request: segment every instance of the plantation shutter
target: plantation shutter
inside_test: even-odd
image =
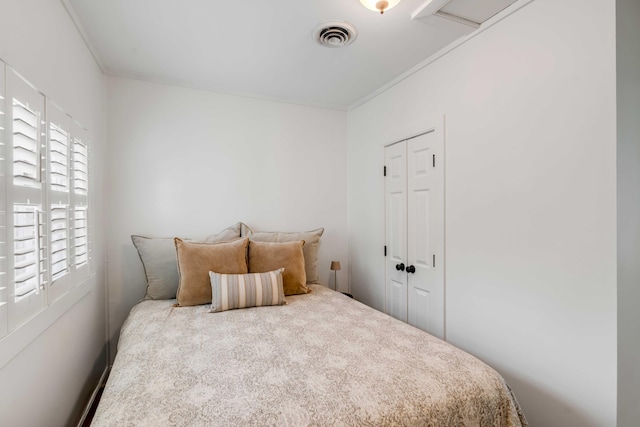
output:
[[[38,292],[40,280],[40,270],[39,219],[38,206],[30,205],[14,204],[14,267],[15,297],[16,301]]]
[[[68,274],[68,205],[53,205],[51,209],[51,228],[50,232],[51,238],[51,268],[52,282]]]
[[[14,356],[43,330],[54,322],[57,314],[65,311],[87,292],[93,281],[87,280],[91,273],[92,250],[91,213],[89,209],[90,172],[90,152],[88,131],[20,76],[17,72],[0,60],[0,339]],[[17,341],[4,339],[15,334]],[[71,289],[77,286],[84,289]]]
[[[39,155],[40,151],[38,130],[39,126],[39,112],[14,97],[13,102],[13,172],[15,185],[35,186],[36,187],[40,185],[40,162]]]
[[[12,70],[7,69],[6,77],[5,116],[6,132],[11,140],[10,149],[6,151],[9,183],[5,186],[11,214],[5,219],[8,228],[12,232],[7,233],[8,265],[5,271],[9,272],[8,329],[13,330],[32,317],[45,307],[46,299],[47,262],[46,227],[44,219],[47,215],[43,210],[43,194],[42,182],[43,172],[42,143],[45,130],[43,123],[45,107],[44,96],[36,91]]]
[[[72,137],[70,132],[72,128],[71,119],[66,115],[54,104],[47,100],[48,158],[48,187],[49,231],[48,235],[49,243],[49,257],[51,268],[50,286],[48,290],[48,299],[50,304],[63,295],[76,283],[72,271],[71,240],[73,232],[72,225],[72,215],[70,201],[72,150]]]
[[[0,84],[0,189],[2,189],[0,197],[0,338],[4,337],[8,331],[8,302],[9,298],[8,285],[8,277],[7,273],[8,269],[7,229],[6,225],[7,221],[7,186],[6,173],[7,169],[6,160],[7,138],[5,130],[6,106],[6,100],[4,92],[4,84]],[[0,82],[4,83],[5,69],[5,65],[0,62]]]
[[[75,263],[77,268],[78,268],[84,265],[88,262],[88,241],[87,218],[87,207],[76,207],[75,212],[75,228],[74,232],[75,246]]]
[[[50,188],[52,191],[65,192],[69,192],[69,134],[59,125],[53,122],[49,118],[49,145],[50,167]],[[51,114],[50,109],[48,114]]]
[[[89,272],[90,251],[89,214],[88,208],[89,180],[88,168],[89,164],[89,153],[86,141],[87,140],[86,131],[76,125],[72,133],[73,143],[72,154],[73,158],[72,163],[72,176],[73,188],[72,192],[73,224],[73,261],[76,273],[79,277],[88,276]]]
[[[80,138],[74,138],[73,151],[73,169],[74,191],[76,195],[88,195],[88,152],[87,147]]]

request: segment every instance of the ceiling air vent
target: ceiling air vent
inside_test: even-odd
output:
[[[313,37],[318,43],[326,47],[335,48],[343,47],[349,45],[356,39],[357,35],[356,29],[351,25],[345,22],[335,21],[327,22],[320,25],[314,30]]]

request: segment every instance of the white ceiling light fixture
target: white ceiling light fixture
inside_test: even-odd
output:
[[[397,5],[401,0],[360,0],[361,4],[367,8],[373,11],[380,12],[382,15],[385,11],[390,9]]]

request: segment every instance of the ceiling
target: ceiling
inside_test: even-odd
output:
[[[253,0],[64,0],[96,56],[107,74],[141,79],[200,89],[330,108],[345,109],[418,64],[451,42],[473,31],[474,27],[437,16],[429,15],[411,20],[411,15],[425,5],[425,0],[403,0],[397,6],[381,15],[364,8],[358,0],[287,0],[267,1]],[[357,40],[344,48],[327,48],[316,43],[312,36],[315,28],[324,21],[347,21],[357,29]],[[455,0],[475,4],[479,2],[512,4],[514,0]]]

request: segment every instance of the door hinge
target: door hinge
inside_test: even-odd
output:
[[[433,268],[437,267],[436,266],[436,256],[437,255],[433,254],[432,259]]]
[[[387,254],[387,247],[385,244],[384,249],[384,255],[386,258]]]
[[[383,176],[387,177],[386,176],[387,174],[387,170],[385,165],[383,168]]]
[[[435,154],[433,154],[432,157],[433,167],[435,167]]]

